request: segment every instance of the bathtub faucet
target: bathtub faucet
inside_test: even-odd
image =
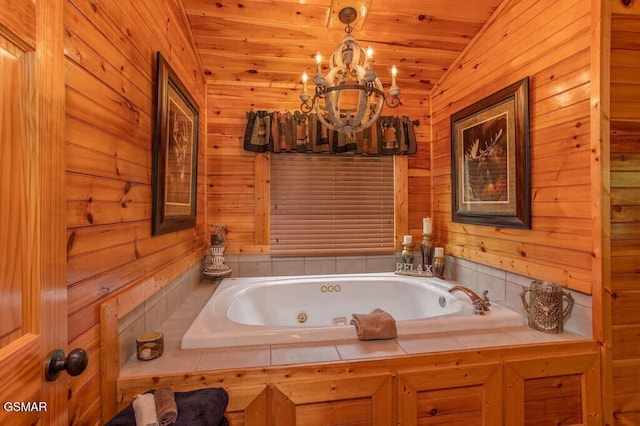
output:
[[[462,291],[470,297],[473,307],[473,314],[478,315],[483,315],[490,310],[487,303],[477,294],[471,290],[465,287],[461,286],[454,286],[449,289],[450,294],[456,291]]]

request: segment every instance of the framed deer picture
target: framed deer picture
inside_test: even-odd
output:
[[[452,221],[501,227],[522,228],[530,228],[530,186],[529,141],[528,92],[529,82],[527,77],[467,107],[451,116],[451,141]]]
[[[153,203],[152,236],[194,227],[196,222],[196,200],[198,137],[198,126],[199,114],[197,105],[187,90],[162,55],[157,52],[157,98],[153,151]]]

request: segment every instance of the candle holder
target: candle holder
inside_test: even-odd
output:
[[[445,257],[443,256],[434,256],[433,265],[433,271],[435,276],[439,278],[443,278],[444,277]]]
[[[406,265],[412,265],[409,267],[405,266],[405,269],[408,270],[412,268],[413,264],[414,257],[413,256],[413,244],[411,243],[407,243],[403,244],[403,249],[401,254],[402,256],[403,264]]]
[[[432,273],[433,263],[433,256],[432,233],[422,233],[423,238],[421,242],[422,266],[422,270],[427,273]]]
[[[204,273],[206,277],[213,278],[217,283],[223,277],[231,272],[231,268],[227,265],[224,264],[224,252],[226,245],[226,234],[225,225],[214,224],[210,227],[211,231],[210,242],[211,264],[205,268]]]

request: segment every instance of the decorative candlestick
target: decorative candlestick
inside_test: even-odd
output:
[[[405,235],[403,241],[403,246],[402,255],[403,263],[405,266],[405,270],[411,269],[413,264],[413,250],[412,235]]]
[[[433,263],[433,256],[432,235],[429,233],[422,233],[423,238],[421,242],[422,266],[422,270],[427,273],[432,273]]]
[[[224,264],[224,252],[226,244],[226,234],[225,225],[211,225],[210,246],[211,264],[205,268],[204,273],[206,277],[210,277],[214,279],[214,281],[219,281],[224,276],[231,272],[231,268],[227,265]]]
[[[433,270],[435,275],[439,278],[443,278],[444,274],[445,261],[444,252],[444,247],[436,247],[434,251],[433,264]]]

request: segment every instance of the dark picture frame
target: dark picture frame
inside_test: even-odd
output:
[[[529,78],[527,77],[465,108],[451,116],[451,142],[452,222],[458,222],[492,226],[529,229],[531,225],[529,135]]]
[[[153,165],[152,188],[153,196],[152,235],[159,235],[195,227],[196,220],[199,113],[197,105],[180,79],[159,51],[157,57],[157,74],[156,111],[153,146]]]

